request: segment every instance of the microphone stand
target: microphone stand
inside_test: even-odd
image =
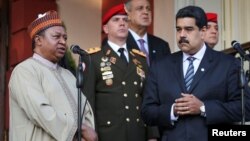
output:
[[[245,82],[244,67],[244,59],[246,58],[240,57],[241,63],[241,68],[239,73],[240,79],[240,83],[239,81],[240,85],[239,83],[241,90],[241,102],[242,112],[242,116],[241,125],[245,125],[245,103],[244,94]]]
[[[76,85],[78,89],[78,128],[77,141],[81,141],[81,107],[82,103],[81,100],[82,102],[81,98],[82,100],[81,95],[81,89],[83,85],[83,70],[82,61],[82,57],[83,56],[79,55],[79,61],[77,70],[76,75],[77,80],[76,81]]]
[[[247,86],[250,80],[250,60],[248,60],[248,70],[246,72],[246,80]],[[249,54],[248,56],[250,56]]]

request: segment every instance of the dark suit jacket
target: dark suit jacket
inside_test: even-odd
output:
[[[207,47],[203,58],[195,75],[189,92],[186,91],[184,82],[183,69],[183,64],[182,60],[183,56],[183,52],[178,52],[168,56],[159,61],[153,63],[148,75],[146,82],[142,110],[142,117],[145,122],[150,125],[159,125],[163,133],[162,141],[207,141],[208,135],[207,129],[208,125],[213,124],[229,123],[235,121],[239,121],[241,117],[241,91],[238,84],[239,76],[238,78],[239,68],[239,61],[232,56],[226,55],[220,52],[215,51],[208,47]],[[172,123],[170,117],[171,107],[175,100],[180,97],[182,92],[187,93],[191,93],[204,102],[206,111],[206,118],[199,115],[187,116],[179,117],[177,122]]]
[[[148,41],[149,51],[150,65],[152,61],[157,60],[157,59],[167,55],[171,53],[168,42],[165,41],[153,35],[149,34],[148,35]],[[137,44],[134,38],[130,32],[129,33],[127,38],[127,42],[128,46],[136,49],[140,50],[140,49]]]
[[[145,79],[140,74],[147,73],[147,67],[146,58],[135,53],[130,53],[129,56],[130,60],[128,66],[126,66],[119,56],[116,54],[108,44],[104,45],[100,51],[90,55],[91,61],[87,66],[84,77],[85,81],[83,90],[93,108],[95,114],[96,124],[96,129],[99,137],[99,141],[145,141],[149,133],[144,123],[141,118],[140,113],[141,106],[142,102],[142,92],[144,84]],[[106,78],[110,76],[110,80]]]

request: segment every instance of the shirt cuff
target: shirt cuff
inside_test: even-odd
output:
[[[172,104],[171,109],[171,118],[172,124],[176,121],[177,121],[179,116],[175,116],[174,113],[174,104]]]

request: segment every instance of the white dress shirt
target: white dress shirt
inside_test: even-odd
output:
[[[119,51],[117,51],[121,48],[124,48],[124,54],[128,62],[129,62],[129,56],[126,43],[123,45],[121,47],[114,43],[108,40],[108,43],[109,45],[117,54],[119,57],[121,55]]]

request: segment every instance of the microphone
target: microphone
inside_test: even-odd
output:
[[[81,55],[89,55],[86,51],[82,49],[77,45],[71,45],[70,49],[73,53]]]
[[[231,42],[232,47],[240,54],[240,56],[246,60],[250,60],[249,56],[247,55],[246,54],[244,50],[242,48],[239,42],[238,42],[234,40],[234,41]]]

